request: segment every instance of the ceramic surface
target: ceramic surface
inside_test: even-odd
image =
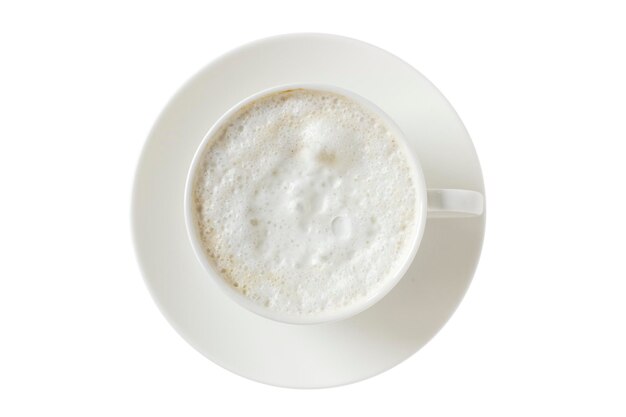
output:
[[[297,34],[264,39],[236,49],[207,66],[182,87],[159,116],[145,144],[136,173],[132,205],[132,224],[136,251],[145,280],[157,304],[172,326],[196,349],[217,364],[247,378],[273,385],[304,388],[325,387],[355,382],[387,370],[415,353],[442,327],[457,307],[471,280],[479,258],[484,232],[484,216],[428,219],[418,253],[405,276],[389,294],[368,310],[343,321],[302,326],[279,323],[251,313],[225,296],[209,278],[195,256],[186,233],[183,203],[186,175],[195,151],[206,133],[219,117],[241,100],[259,91],[281,84],[311,83],[330,84],[355,92],[374,103],[393,118],[408,138],[409,145],[419,156],[428,188],[466,189],[484,193],[481,171],[471,140],[456,113],[436,88],[414,69],[388,52],[356,40],[331,35]]]

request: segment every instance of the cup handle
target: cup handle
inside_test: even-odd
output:
[[[428,213],[428,218],[470,217],[483,215],[484,210],[484,195],[478,192],[469,190],[453,189],[427,189]]]

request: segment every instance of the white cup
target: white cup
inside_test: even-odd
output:
[[[422,170],[417,156],[407,144],[406,137],[394,121],[377,106],[357,94],[334,86],[318,84],[294,84],[278,86],[261,91],[241,101],[225,113],[209,130],[201,142],[194,156],[188,172],[184,199],[185,219],[189,238],[196,256],[210,278],[224,293],[241,306],[258,315],[281,322],[293,324],[310,324],[341,320],[355,315],[370,307],[387,295],[402,278],[413,261],[422,239],[427,217],[460,217],[481,215],[483,211],[484,199],[481,193],[469,190],[447,189],[427,189]],[[311,316],[293,316],[271,310],[255,303],[233,288],[219,273],[206,254],[199,235],[193,201],[193,193],[194,179],[205,147],[211,139],[235,113],[248,104],[264,96],[288,90],[297,89],[325,91],[344,96],[360,104],[374,113],[387,122],[388,127],[393,131],[400,144],[410,157],[410,163],[413,171],[417,205],[417,231],[409,253],[404,260],[402,266],[395,275],[388,277],[375,293],[340,310],[325,312]]]

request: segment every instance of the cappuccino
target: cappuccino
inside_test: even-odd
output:
[[[418,232],[417,192],[411,159],[391,127],[379,116],[348,97],[330,92],[307,89],[297,89],[268,94],[247,104],[229,117],[209,139],[201,154],[193,180],[193,201],[197,231],[208,260],[223,279],[249,300],[267,309],[293,316],[311,316],[340,310],[374,295],[382,284],[396,276],[410,255]]]

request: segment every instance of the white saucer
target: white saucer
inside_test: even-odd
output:
[[[414,69],[391,54],[363,42],[331,35],[297,34],[269,38],[243,46],[214,61],[183,86],[159,116],[147,140],[137,169],[132,205],[133,230],[136,252],[147,284],[160,309],[175,329],[196,349],[214,362],[239,375],[268,384],[290,387],[328,387],[357,381],[387,370],[415,353],[443,326],[458,305],[470,282],[479,258],[484,232],[484,217],[429,220],[417,257],[404,278],[382,301],[359,315],[341,322],[316,325],[291,325],[278,323],[248,312],[221,293],[207,277],[195,257],[187,237],[184,221],[183,196],[187,170],[197,146],[213,123],[234,104],[253,93],[279,84],[298,83],[330,84],[351,90],[375,103],[395,120],[409,138],[421,161],[428,186],[434,188],[460,188],[484,192],[480,166],[470,138],[454,110],[436,88]]]

